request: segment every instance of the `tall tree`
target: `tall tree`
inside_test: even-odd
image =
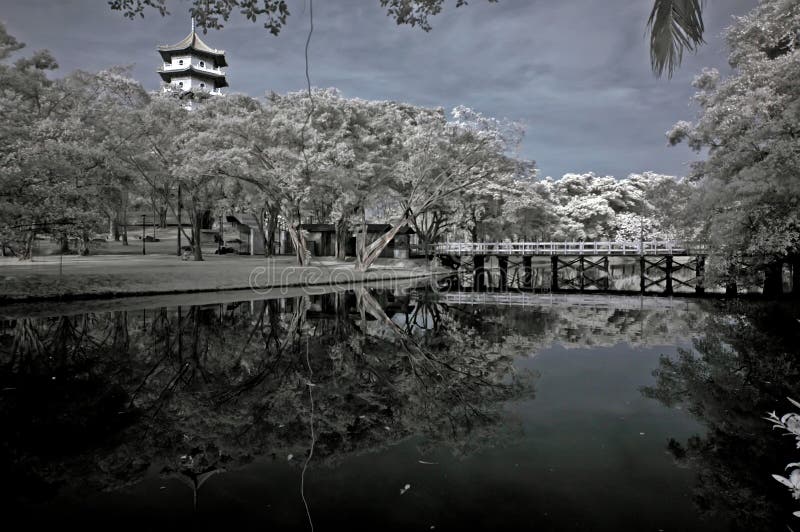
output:
[[[668,134],[671,145],[684,141],[695,151],[708,150],[708,157],[692,166],[692,178],[701,186],[693,209],[700,214],[703,232],[719,260],[710,272],[722,278],[730,277],[743,267],[769,269],[787,259],[795,263],[795,271],[800,270],[800,182],[797,177],[800,130],[800,67],[797,36],[800,29],[800,6],[796,2],[766,1],[740,19],[727,31],[730,64],[736,71],[724,80],[716,70],[706,70],[693,81],[697,90],[695,101],[701,110],[695,123],[679,121]]]

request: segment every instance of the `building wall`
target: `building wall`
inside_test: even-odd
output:
[[[163,70],[167,72],[171,70],[180,70],[186,68],[191,65],[199,69],[205,69],[220,73],[223,73],[222,69],[215,68],[214,60],[192,54],[183,54],[170,57],[172,61],[163,63]],[[177,89],[186,90],[205,90],[214,91],[218,90],[213,81],[190,75],[182,75],[172,79],[171,85]]]
[[[171,83],[173,87],[186,91],[187,90],[208,90],[210,91],[215,89],[213,82],[193,76],[174,77]]]
[[[172,61],[169,63],[164,63],[164,69],[175,68],[184,68],[188,66],[192,63],[192,56],[188,54],[184,55],[178,55],[171,57]]]

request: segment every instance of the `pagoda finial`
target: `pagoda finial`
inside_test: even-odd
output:
[[[195,33],[195,20],[193,16],[191,16],[191,32],[194,33]]]

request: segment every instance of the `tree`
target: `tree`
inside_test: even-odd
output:
[[[651,67],[654,73],[660,77],[666,72],[670,79],[681,62],[685,50],[693,52],[703,43],[704,25],[702,15],[704,0],[655,0],[652,10],[647,22],[647,28],[650,34],[650,49]]]
[[[316,212],[317,217],[328,217],[333,199],[331,192],[335,185],[331,172],[331,159],[337,147],[332,134],[339,122],[330,116],[331,108],[324,103],[329,97],[325,91],[315,91],[317,98],[308,99],[307,93],[269,94],[266,105],[250,100],[233,112],[218,115],[220,136],[215,128],[217,160],[212,167],[225,176],[252,185],[264,200],[270,219],[277,223],[278,211],[287,223],[287,227],[299,263],[304,266],[309,260],[307,245],[300,226],[308,214]]]
[[[0,213],[2,220],[4,248],[9,246],[22,259],[31,259],[32,245],[37,233],[47,233],[62,241],[62,251],[68,248],[66,244],[69,238],[78,238],[81,253],[88,254],[90,242],[95,233],[102,230],[100,222],[104,217],[111,218],[111,212],[119,200],[118,190],[122,173],[108,156],[105,145],[107,125],[113,122],[114,111],[118,106],[114,83],[107,83],[111,75],[102,77],[78,71],[64,78],[51,80],[44,73],[57,67],[53,57],[44,51],[16,61],[12,66],[0,65],[3,90],[0,96],[0,109],[6,119],[0,127],[0,144],[2,151],[0,162]],[[7,57],[9,52],[22,46],[2,30],[2,55]]]
[[[693,81],[697,90],[695,101],[701,109],[696,123],[679,121],[668,134],[670,145],[685,141],[695,151],[708,150],[707,158],[693,165],[691,178],[700,185],[693,208],[699,214],[703,235],[712,246],[712,251],[719,259],[710,272],[720,278],[734,277],[741,268],[769,269],[787,259],[798,265],[800,246],[800,182],[796,177],[798,142],[797,124],[800,119],[800,73],[796,35],[800,24],[800,7],[793,2],[765,1],[750,13],[739,19],[727,32],[730,65],[737,71],[724,80],[716,70],[706,70]]]
[[[12,66],[0,62],[0,111],[4,118],[0,126],[0,204],[0,238],[3,242],[3,248],[9,248],[19,259],[30,259],[36,233],[44,228],[48,222],[53,223],[46,205],[42,200],[50,195],[51,185],[59,179],[50,172],[50,160],[45,154],[39,155],[58,133],[50,128],[47,119],[58,110],[61,101],[45,73],[58,68],[55,59],[46,51],[39,51],[29,57],[19,59]],[[4,61],[14,52],[24,47],[0,25],[0,61]]]
[[[401,214],[389,231],[367,246],[362,238],[357,253],[357,269],[367,270],[395,235],[419,215],[442,209],[446,202],[457,195],[485,188],[524,167],[532,167],[532,163],[518,160],[514,155],[521,138],[521,130],[518,124],[487,117],[463,106],[453,109],[452,120],[447,121],[441,109],[428,109],[402,105],[398,109],[403,117],[403,132],[397,150],[402,156],[395,166],[397,178],[392,186]]]

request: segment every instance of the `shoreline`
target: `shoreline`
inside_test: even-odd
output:
[[[83,258],[66,262],[62,265],[60,261],[8,264],[0,266],[0,304],[67,302],[172,295],[182,295],[251,290],[256,298],[271,292],[279,292],[299,288],[344,287],[365,283],[421,279],[445,273],[414,261],[386,261],[365,272],[355,271],[352,262],[322,261],[306,266],[298,266],[290,259],[237,258],[216,257],[200,262],[176,260],[174,256],[150,256],[137,258],[104,256]]]

